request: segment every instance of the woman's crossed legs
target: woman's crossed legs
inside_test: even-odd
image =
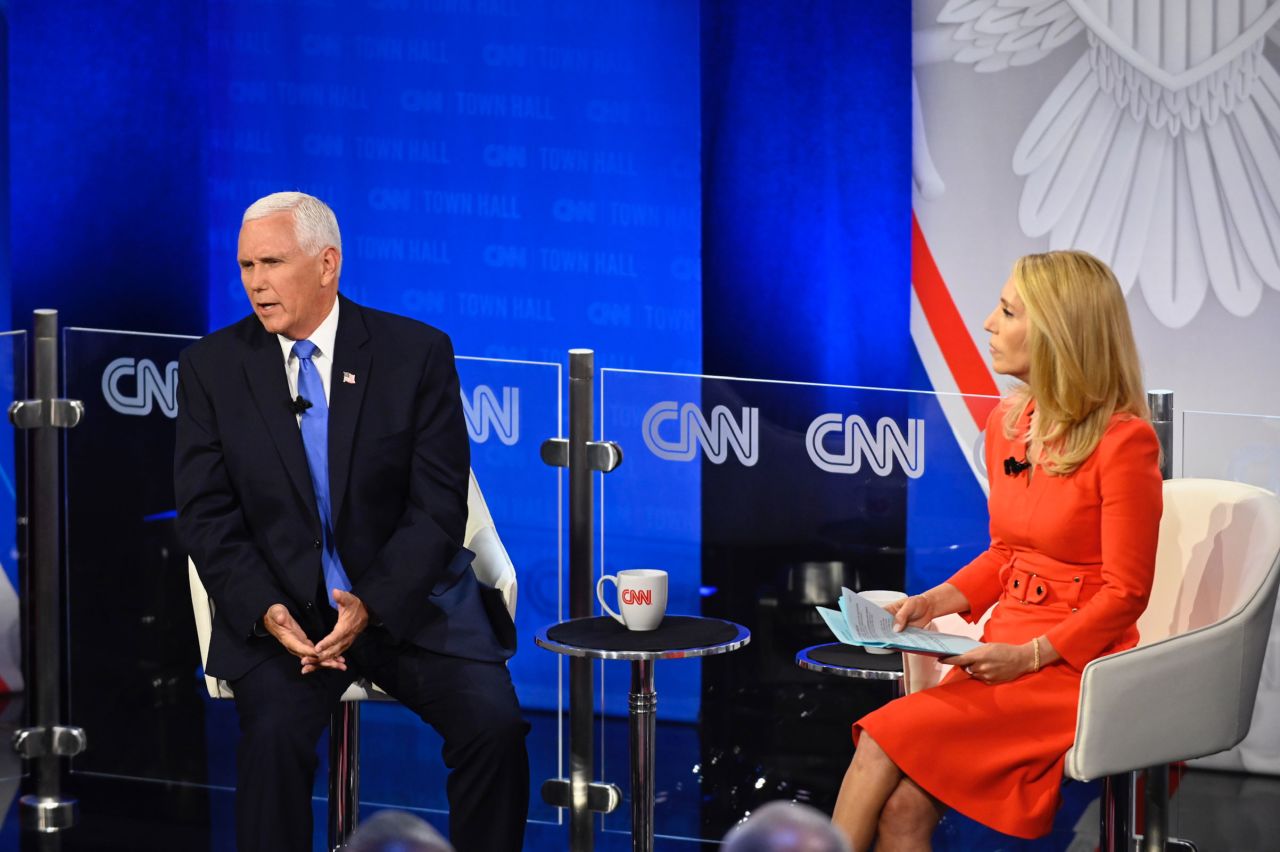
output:
[[[946,808],[904,774],[866,731],[862,731],[853,759],[843,779],[832,820],[850,839],[855,852],[867,852],[878,837],[877,852],[918,852],[931,849],[931,836]]]

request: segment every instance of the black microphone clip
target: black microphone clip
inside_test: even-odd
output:
[[[299,394],[296,398],[288,403],[292,412],[296,415],[301,415],[313,406],[314,404]]]
[[[1004,460],[1004,471],[1007,476],[1016,477],[1032,466],[1030,462],[1026,460],[1019,461],[1015,457],[1011,456]]]

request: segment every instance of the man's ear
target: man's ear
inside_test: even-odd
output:
[[[325,286],[336,285],[341,256],[340,250],[333,246],[326,246],[319,255],[322,265],[322,281]]]

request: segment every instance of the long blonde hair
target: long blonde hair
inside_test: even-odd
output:
[[[1047,471],[1061,476],[1073,472],[1094,452],[1114,414],[1123,413],[1150,419],[1138,356],[1124,295],[1113,273],[1106,264],[1084,251],[1064,250],[1024,256],[1014,265],[1013,282],[1026,308],[1028,322],[1027,343],[1030,366],[1027,384],[1013,390],[1003,424],[1007,439],[1025,438],[1042,446],[1041,462]],[[1017,424],[1034,398],[1037,411],[1028,434],[1017,435]]]

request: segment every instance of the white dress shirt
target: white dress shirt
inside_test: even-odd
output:
[[[311,359],[321,379],[327,403],[331,396],[331,377],[339,311],[339,303],[336,299],[332,309],[316,330],[307,338],[317,347]],[[289,389],[290,399],[296,399],[298,394],[299,361],[292,351],[295,341],[282,335],[276,335],[282,350]],[[296,416],[300,424],[301,413]]]

